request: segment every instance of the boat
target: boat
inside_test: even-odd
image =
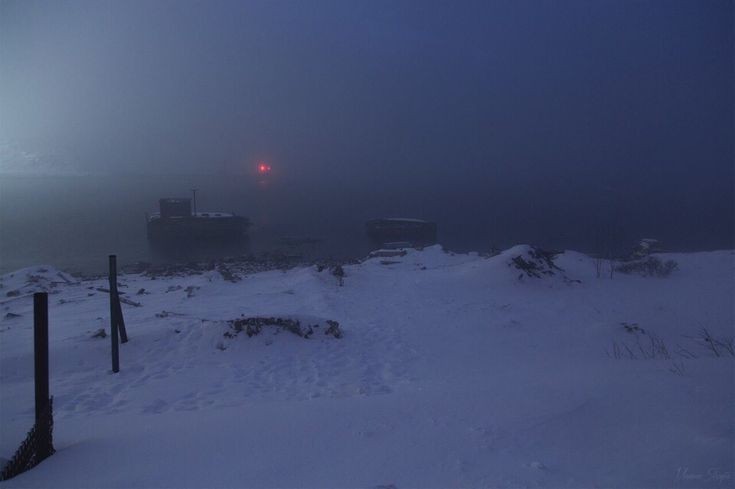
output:
[[[400,242],[405,243],[411,246],[423,246],[435,244],[437,240],[437,225],[433,222],[420,219],[406,218],[380,218],[366,221],[366,231],[368,236],[374,243],[381,246],[387,243],[395,243]]]
[[[225,212],[202,212],[192,211],[192,200],[188,198],[161,198],[159,202],[159,212],[154,213],[147,216],[147,236],[150,242],[177,242],[186,241],[190,242],[235,241],[245,238],[250,222],[248,218]]]

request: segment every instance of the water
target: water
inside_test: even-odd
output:
[[[490,185],[484,182],[434,181],[429,179],[334,182],[259,181],[251,176],[213,175],[197,176],[163,175],[155,176],[92,176],[38,177],[0,176],[0,273],[44,262],[73,272],[104,273],[107,254],[116,253],[121,264],[162,260],[149,250],[145,230],[145,213],[155,211],[159,197],[190,196],[190,188],[197,188],[198,209],[232,212],[249,217],[254,223],[248,245],[242,249],[208,250],[211,256],[253,253],[278,249],[312,258],[344,259],[363,256],[371,249],[364,233],[364,221],[376,217],[416,217],[434,220],[439,224],[439,241],[446,247],[457,251],[482,250],[522,243],[534,243],[553,248],[570,248],[586,251],[602,250],[602,243],[613,243],[616,250],[628,249],[641,237],[658,237],[671,249],[711,249],[732,247],[732,223],[727,224],[727,211],[704,204],[699,208],[674,202],[648,202],[643,210],[635,199],[621,198],[616,200],[592,190],[544,187],[544,193],[534,186]],[[284,236],[318,238],[320,242],[302,247],[285,247],[279,240]]]
[[[249,241],[240,247],[222,246],[199,251],[192,255],[203,258],[276,250],[306,254],[308,258],[320,257],[347,258],[367,251],[360,221],[338,222],[325,216],[322,208],[330,206],[308,195],[296,195],[301,191],[255,181],[251,177],[185,176],[150,176],[0,177],[0,271],[4,272],[39,263],[48,263],[68,270],[93,273],[105,270],[107,254],[116,253],[121,264],[143,261],[163,262],[167,257],[150,249],[146,237],[145,221],[147,212],[157,211],[157,200],[162,197],[191,197],[190,188],[197,188],[198,211],[216,210],[235,213],[249,217],[254,223]],[[299,246],[287,246],[281,243],[280,237],[318,237],[320,242]],[[182,255],[167,258],[183,260]]]

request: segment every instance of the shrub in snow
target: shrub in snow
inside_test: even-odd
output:
[[[703,328],[699,333],[698,337],[695,338],[700,346],[712,352],[715,357],[719,357],[728,356],[735,357],[735,339],[732,337],[714,338],[706,328]]]
[[[230,282],[235,283],[241,280],[240,276],[234,273],[227,267],[223,265],[217,266],[217,270],[224,280]]]
[[[288,331],[300,337],[308,339],[323,327],[324,335],[331,336],[340,339],[343,335],[337,321],[329,320],[325,321],[326,325],[319,324],[319,321],[314,324],[303,324],[299,319],[268,317],[249,317],[229,321],[230,326],[234,333],[229,331],[225,333],[225,337],[233,337],[243,331],[250,337],[260,334],[263,330],[263,328],[269,326]]]
[[[686,372],[684,360],[698,359],[698,356],[680,345],[676,343],[676,351],[671,353],[663,339],[654,334],[641,328],[635,323],[621,323],[627,333],[635,335],[635,344],[629,344],[624,341],[619,342],[613,341],[612,348],[606,352],[608,356],[615,359],[644,360],[671,360],[672,364],[668,370],[675,375],[684,376]],[[695,341],[700,347],[709,351],[711,355],[718,358],[729,357],[735,357],[735,339],[728,337],[716,338],[711,335],[707,329],[703,328],[696,337],[690,336],[684,336]]]
[[[338,280],[338,284],[343,287],[345,273],[343,268],[341,265],[337,265],[332,269],[332,273]]]
[[[621,264],[616,268],[619,272],[627,274],[639,274],[646,277],[650,276],[661,277],[667,277],[674,271],[678,269],[678,265],[676,261],[672,260],[663,261],[655,256],[650,256],[643,260],[632,261]]]
[[[634,334],[639,333],[645,334],[645,330],[639,327],[638,323],[632,323],[622,322],[621,324],[624,328],[626,332]]]
[[[672,365],[669,369],[669,371],[675,374],[675,375],[684,376],[686,372],[685,365],[684,367],[684,362],[680,360],[681,361],[674,361],[673,360]]]
[[[640,241],[631,254],[632,259],[641,259],[646,257],[653,253],[662,251],[660,242],[656,239],[645,238]]]
[[[625,342],[621,342],[613,341],[612,350],[608,352],[608,356],[617,359],[625,358],[633,360],[638,359],[645,359],[649,360],[662,359],[670,359],[671,355],[668,348],[663,339],[651,332],[646,332],[636,326],[635,330],[626,328],[626,331],[635,335],[635,345],[630,345]]]

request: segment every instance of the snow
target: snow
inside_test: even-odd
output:
[[[329,270],[310,267],[254,273],[233,284],[215,270],[196,275],[151,278],[137,273],[120,275],[121,292],[142,307],[123,306],[130,342],[121,346],[121,373],[110,373],[109,339],[91,338],[96,329],[110,327],[106,279],[78,280],[49,266],[33,267],[0,277],[0,457],[10,458],[33,421],[32,292],[48,289],[50,308],[51,391],[54,396],[56,453],[33,470],[0,484],[4,487],[732,487],[735,455],[732,407],[735,403],[734,357],[712,355],[694,339],[704,326],[717,338],[733,337],[735,253],[731,251],[657,255],[679,262],[679,269],[665,279],[615,274],[614,279],[597,279],[593,258],[567,250],[553,262],[564,271],[540,278],[521,276],[511,260],[519,255],[531,261],[532,247],[521,245],[492,257],[447,253],[438,245],[387,259],[376,257],[345,267],[344,287]],[[242,317],[294,317],[306,322],[340,321],[342,339],[318,335],[305,339],[274,328],[252,338],[242,333],[227,338],[228,321]],[[636,333],[627,332],[623,324],[635,324],[665,340],[672,359],[617,359],[609,355],[614,342],[635,345]],[[677,344],[697,355],[694,359],[675,355]],[[675,361],[683,366],[683,376],[671,370]]]

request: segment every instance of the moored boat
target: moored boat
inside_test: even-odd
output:
[[[233,241],[245,238],[250,222],[246,217],[224,212],[200,212],[192,211],[191,198],[165,198],[159,200],[159,212],[147,216],[147,235],[149,240],[153,242],[182,241]]]

